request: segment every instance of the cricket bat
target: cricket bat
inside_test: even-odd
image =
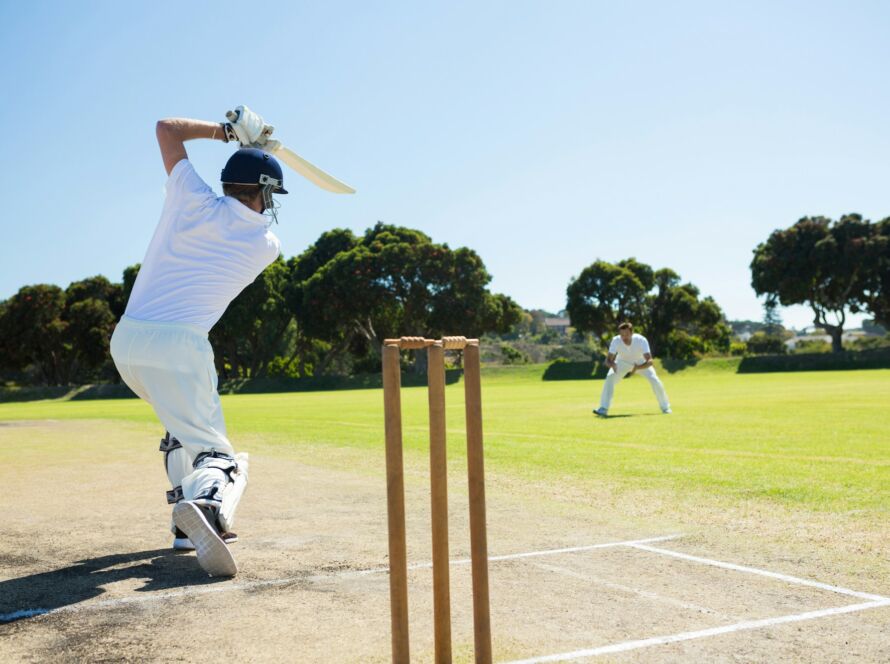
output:
[[[327,173],[301,157],[285,146],[281,145],[272,154],[286,164],[293,170],[321,188],[334,193],[345,194],[355,194],[355,189]]]

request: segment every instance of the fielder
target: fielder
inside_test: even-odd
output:
[[[647,339],[643,335],[633,333],[633,325],[627,321],[618,326],[619,335],[614,337],[610,344],[606,362],[609,369],[602,391],[600,407],[593,411],[597,416],[606,417],[611,404],[616,384],[625,378],[638,373],[647,378],[663,413],[668,414],[672,412],[666,392],[654,369],[652,357]]]
[[[196,549],[198,563],[213,576],[234,576],[238,569],[226,542],[237,538],[231,532],[237,507],[247,484],[248,454],[236,454],[227,436],[217,388],[217,377],[208,332],[223,314],[230,302],[280,255],[280,241],[268,228],[276,218],[274,194],[284,194],[282,169],[271,155],[263,151],[272,129],[247,107],[239,107],[235,122],[217,123],[188,119],[168,119],[157,122],[156,133],[167,177],[164,208],[134,285],[125,312],[111,339],[111,354],[123,381],[141,398],[149,403],[168,432],[160,444],[172,490],[166,493],[173,508],[174,549]],[[189,162],[184,141],[202,138],[241,143],[242,147],[231,156],[221,174],[224,196],[218,198]]]

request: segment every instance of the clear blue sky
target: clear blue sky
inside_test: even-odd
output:
[[[890,38],[890,4],[879,2],[391,2],[268,3],[265,17],[248,3],[0,2],[0,84],[4,100],[0,299],[27,283],[67,283],[99,273],[118,281],[124,266],[141,261],[160,212],[164,174],[154,138],[154,121],[173,115],[222,121],[224,110],[244,102],[265,116],[288,146],[359,189],[354,197],[330,195],[289,172],[278,230],[286,257],[300,253],[326,229],[345,226],[359,232],[380,220],[421,229],[435,240],[476,249],[494,277],[492,287],[529,308],[561,309],[569,280],[597,258],[614,261],[631,256],[657,267],[670,267],[717,299],[729,318],[762,318],[762,310],[749,285],[750,251],[776,228],[789,226],[803,215],[859,212],[874,220],[890,216]],[[189,143],[190,156],[207,181],[214,185],[231,147],[206,141]],[[784,309],[785,324],[803,326],[812,319],[806,309]]]

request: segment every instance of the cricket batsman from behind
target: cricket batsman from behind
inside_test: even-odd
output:
[[[608,352],[606,363],[609,369],[602,391],[600,407],[593,411],[597,416],[606,417],[612,400],[616,384],[624,378],[640,373],[649,381],[663,414],[671,414],[671,408],[665,389],[655,371],[648,341],[643,335],[633,333],[633,325],[628,322],[622,322],[618,328],[619,334],[612,339]]]
[[[166,493],[173,506],[174,549],[195,549],[200,566],[212,576],[234,576],[238,568],[226,542],[235,539],[231,532],[237,506],[247,485],[248,454],[236,454],[227,436],[218,392],[214,356],[207,335],[233,299],[279,256],[281,243],[268,227],[276,215],[272,194],[284,194],[282,170],[275,158],[263,150],[273,129],[247,107],[238,107],[236,122],[216,123],[189,119],[168,119],[157,122],[156,134],[167,175],[165,203],[123,315],[111,339],[111,354],[123,381],[141,398],[149,403],[168,432],[160,444],[172,490]],[[224,196],[218,198],[189,162],[184,142],[201,138],[241,144],[220,174]]]

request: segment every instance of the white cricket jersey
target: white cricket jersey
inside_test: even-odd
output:
[[[643,364],[646,360],[643,354],[651,352],[646,338],[639,334],[633,334],[629,346],[623,342],[620,336],[615,336],[611,341],[608,352],[615,355],[617,360],[631,363],[635,365]]]
[[[232,300],[279,256],[280,241],[268,228],[268,218],[230,197],[217,197],[186,158],[174,165],[166,184],[167,195],[159,223],[144,258],[126,308],[126,316],[144,321],[188,323],[209,331],[222,315]]]

